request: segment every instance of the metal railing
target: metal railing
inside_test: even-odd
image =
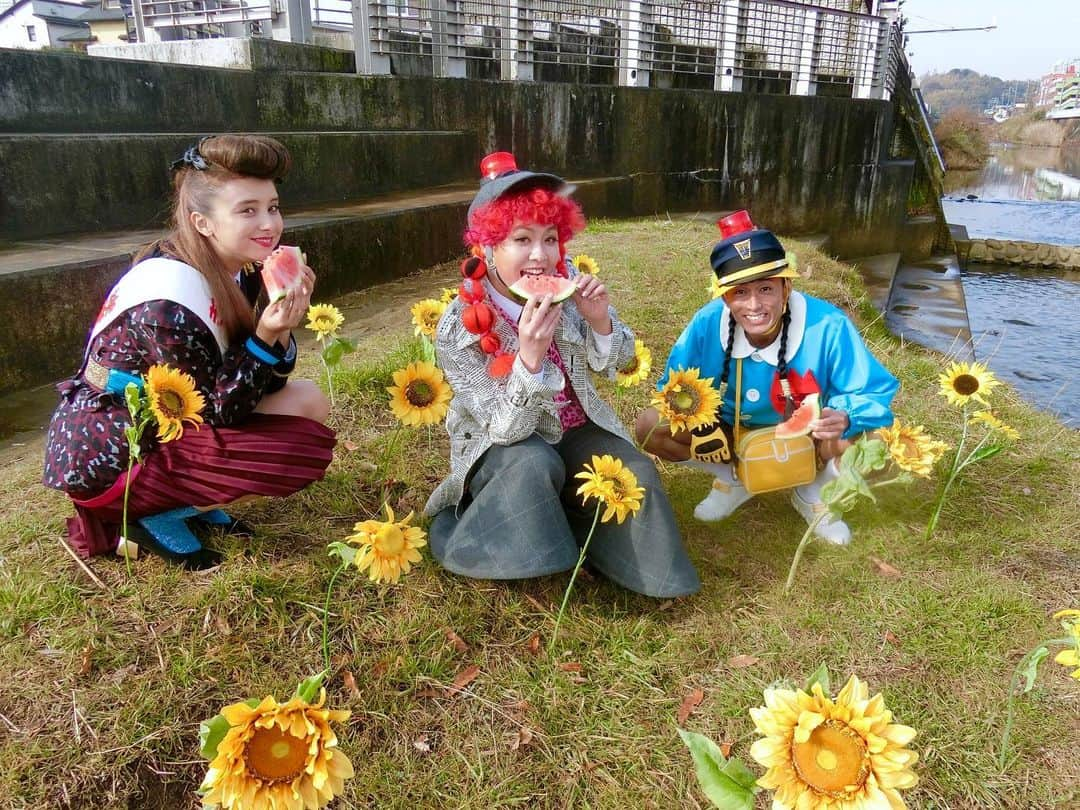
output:
[[[883,17],[867,14],[865,0],[553,0],[307,0],[314,27],[352,33],[360,72],[399,75],[425,75],[690,88],[805,95],[814,94],[865,98],[888,97],[896,86],[896,73],[904,68],[902,34]],[[274,19],[283,12],[281,0],[138,0],[147,26],[206,25]]]

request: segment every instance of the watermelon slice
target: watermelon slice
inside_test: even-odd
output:
[[[821,414],[821,410],[818,393],[807,395],[789,419],[777,425],[775,431],[775,437],[780,438],[791,438],[810,434],[810,424],[819,418]]]
[[[297,246],[279,245],[262,263],[261,275],[271,304],[284,298],[289,290],[299,290],[304,280],[302,268],[306,265],[306,254]]]
[[[521,301],[526,301],[532,297],[540,298],[547,294],[551,294],[554,303],[558,303],[567,299],[573,295],[576,290],[576,285],[572,280],[558,276],[542,275],[523,276],[509,288],[510,292]]]

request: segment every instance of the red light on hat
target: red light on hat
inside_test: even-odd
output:
[[[722,239],[726,239],[739,234],[754,230],[755,226],[753,223],[747,210],[743,209],[735,212],[718,220],[717,225],[720,230]]]
[[[495,152],[483,157],[480,163],[481,176],[485,179],[492,180],[503,174],[517,170],[516,160],[513,154],[509,152]]]

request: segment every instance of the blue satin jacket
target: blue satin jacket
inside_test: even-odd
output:
[[[842,310],[824,301],[795,291],[789,298],[791,317],[787,342],[788,378],[798,403],[807,393],[820,392],[822,406],[847,412],[851,423],[843,438],[850,438],[869,430],[893,424],[891,404],[900,384],[869,351],[854,325]],[[736,327],[728,384],[723,396],[721,418],[730,425],[734,422],[736,361],[742,359],[741,421],[744,427],[766,427],[782,421],[782,407],[777,370],[780,338],[761,350],[749,344],[741,327]],[[697,368],[718,387],[724,365],[724,347],[727,341],[729,312],[722,299],[715,299],[697,312],[673,346],[657,389],[662,388],[672,370]]]

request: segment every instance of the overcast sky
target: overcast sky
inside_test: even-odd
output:
[[[931,72],[945,72],[953,68],[967,68],[1004,79],[1036,79],[1047,73],[1055,62],[1080,57],[1080,0],[907,0],[902,7],[902,13],[909,18],[908,30],[987,26],[996,21],[997,29],[992,31],[912,34],[908,44],[911,64],[918,76]]]

